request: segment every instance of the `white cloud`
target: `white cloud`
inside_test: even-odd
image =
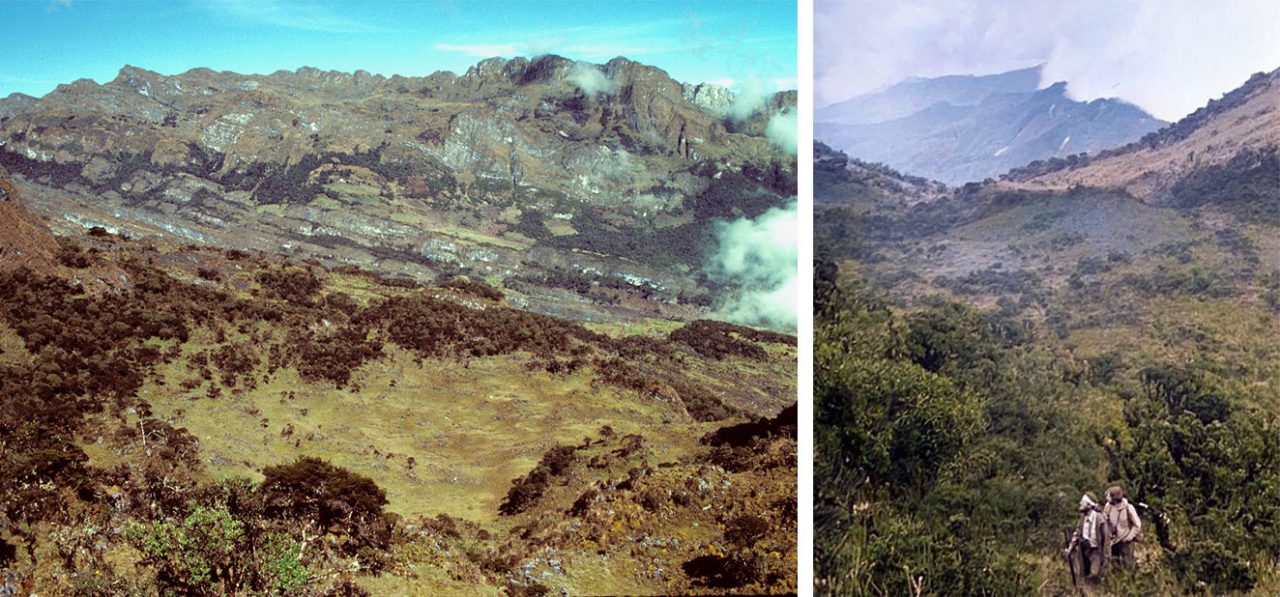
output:
[[[773,91],[761,81],[757,75],[753,74],[736,82],[730,89],[733,94],[733,101],[725,110],[725,115],[734,120],[743,120],[749,118],[756,112],[763,108],[766,101]]]
[[[588,97],[593,97],[600,93],[613,94],[618,90],[618,84],[607,77],[599,68],[592,64],[579,62],[575,64],[567,78],[570,82],[578,86],[582,93]]]
[[[826,105],[914,76],[936,76],[961,73],[988,74],[1044,63],[1046,81],[1067,80],[1069,93],[1081,100],[1116,96],[1132,102],[1165,119],[1175,120],[1244,82],[1252,73],[1280,68],[1280,43],[1275,42],[1280,16],[1280,3],[1273,0],[1077,0],[1070,2],[1047,0],[864,0],[854,3],[819,0],[815,6],[815,101]]]
[[[774,208],[754,219],[743,218],[718,225],[716,229],[717,247],[708,268],[711,277],[735,286],[738,290],[723,302],[718,311],[718,317],[738,323],[791,331],[796,329],[799,297],[797,204],[793,202],[784,209]]]
[[[765,131],[766,138],[780,149],[792,155],[796,155],[798,147],[798,114],[794,109],[789,111],[773,115],[767,124]]]

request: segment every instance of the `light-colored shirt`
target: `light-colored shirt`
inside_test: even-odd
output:
[[[1080,532],[1082,540],[1086,542],[1091,547],[1098,547],[1102,541],[1099,535],[1099,526],[1101,522],[1101,514],[1095,510],[1090,510],[1089,513],[1083,516]]]
[[[1104,507],[1103,514],[1111,535],[1116,543],[1122,543],[1131,541],[1135,539],[1141,527],[1141,522],[1133,505],[1126,499],[1122,499],[1119,504],[1112,504],[1109,500]]]

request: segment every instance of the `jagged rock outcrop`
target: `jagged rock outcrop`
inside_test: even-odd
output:
[[[726,88],[720,85],[712,83],[690,84],[686,83],[682,87],[682,94],[685,99],[708,111],[716,113],[724,113],[733,102],[734,94]]]
[[[718,113],[686,98],[684,86],[657,68],[619,57],[601,65],[544,57],[484,60],[460,75],[444,71],[421,78],[333,72],[309,68],[253,76],[198,68],[172,77],[127,65],[105,85],[85,79],[61,86],[41,99],[14,96],[0,101],[0,161],[16,174],[36,209],[52,216],[55,227],[105,226],[139,235],[160,234],[186,241],[280,252],[422,278],[458,271],[502,278],[534,275],[549,267],[653,282],[644,295],[674,304],[709,292],[696,278],[713,218],[755,216],[794,193],[795,163],[763,138],[763,127],[737,127]],[[760,108],[759,119],[788,101],[794,106],[794,94],[778,94]],[[609,317],[595,299],[575,308],[582,317]],[[548,256],[540,263],[528,263],[535,250]]]

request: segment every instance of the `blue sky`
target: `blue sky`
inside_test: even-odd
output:
[[[484,57],[555,53],[579,60],[603,62],[619,54],[663,69],[684,82],[713,81],[767,89],[794,88],[797,68],[797,17],[795,0],[755,0],[676,2],[583,2],[564,0],[489,2],[464,0],[421,2],[303,2],[299,0],[92,1],[86,0],[0,0],[0,22],[7,24],[3,50],[0,54],[0,98],[16,91],[40,97],[58,85],[82,78],[108,82],[125,63],[169,75],[200,67],[262,74],[305,66],[344,71],[363,69],[378,74],[426,75],[442,69],[460,73]]]

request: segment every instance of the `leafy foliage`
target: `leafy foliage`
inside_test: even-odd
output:
[[[1280,549],[1280,441],[1272,425],[1256,413],[1237,412],[1218,387],[1193,368],[1151,367],[1142,372],[1144,392],[1125,403],[1124,414],[1130,437],[1114,437],[1108,454],[1113,477],[1128,479],[1137,500],[1148,505],[1159,544],[1168,553],[1175,572],[1188,592],[1194,592],[1202,582],[1215,592],[1250,591],[1258,580],[1254,562]]]
[[[1201,367],[1144,364],[1115,351],[1101,355],[1084,371],[1055,357],[1049,344],[998,311],[982,311],[942,301],[926,301],[908,313],[896,312],[855,282],[838,282],[830,264],[815,265],[827,273],[814,288],[824,309],[815,324],[815,450],[817,575],[819,592],[866,594],[1026,594],[1041,582],[1025,562],[1026,552],[1057,554],[1062,528],[1072,524],[1070,496],[1114,482],[1122,484],[1153,530],[1161,570],[1114,574],[1108,585],[1118,593],[1250,591],[1260,583],[1260,566],[1276,554],[1280,451],[1275,415],[1243,408],[1239,392]],[[1086,396],[1101,391],[1109,404],[1092,407],[1118,416],[1102,420],[1077,405]]]
[[[201,594],[216,586],[231,588],[236,586],[237,562],[245,535],[244,525],[227,511],[198,507],[179,523],[156,523],[149,526],[136,526],[129,529],[128,537],[137,549],[143,553],[146,562],[157,569],[157,574],[163,583],[190,592]]]
[[[364,547],[386,548],[390,540],[390,526],[384,518],[382,508],[387,502],[385,492],[370,479],[334,466],[326,461],[304,456],[293,463],[264,469],[262,488],[266,506],[266,515],[282,519],[305,521],[322,531],[337,532],[344,536],[343,549],[350,554]]]

